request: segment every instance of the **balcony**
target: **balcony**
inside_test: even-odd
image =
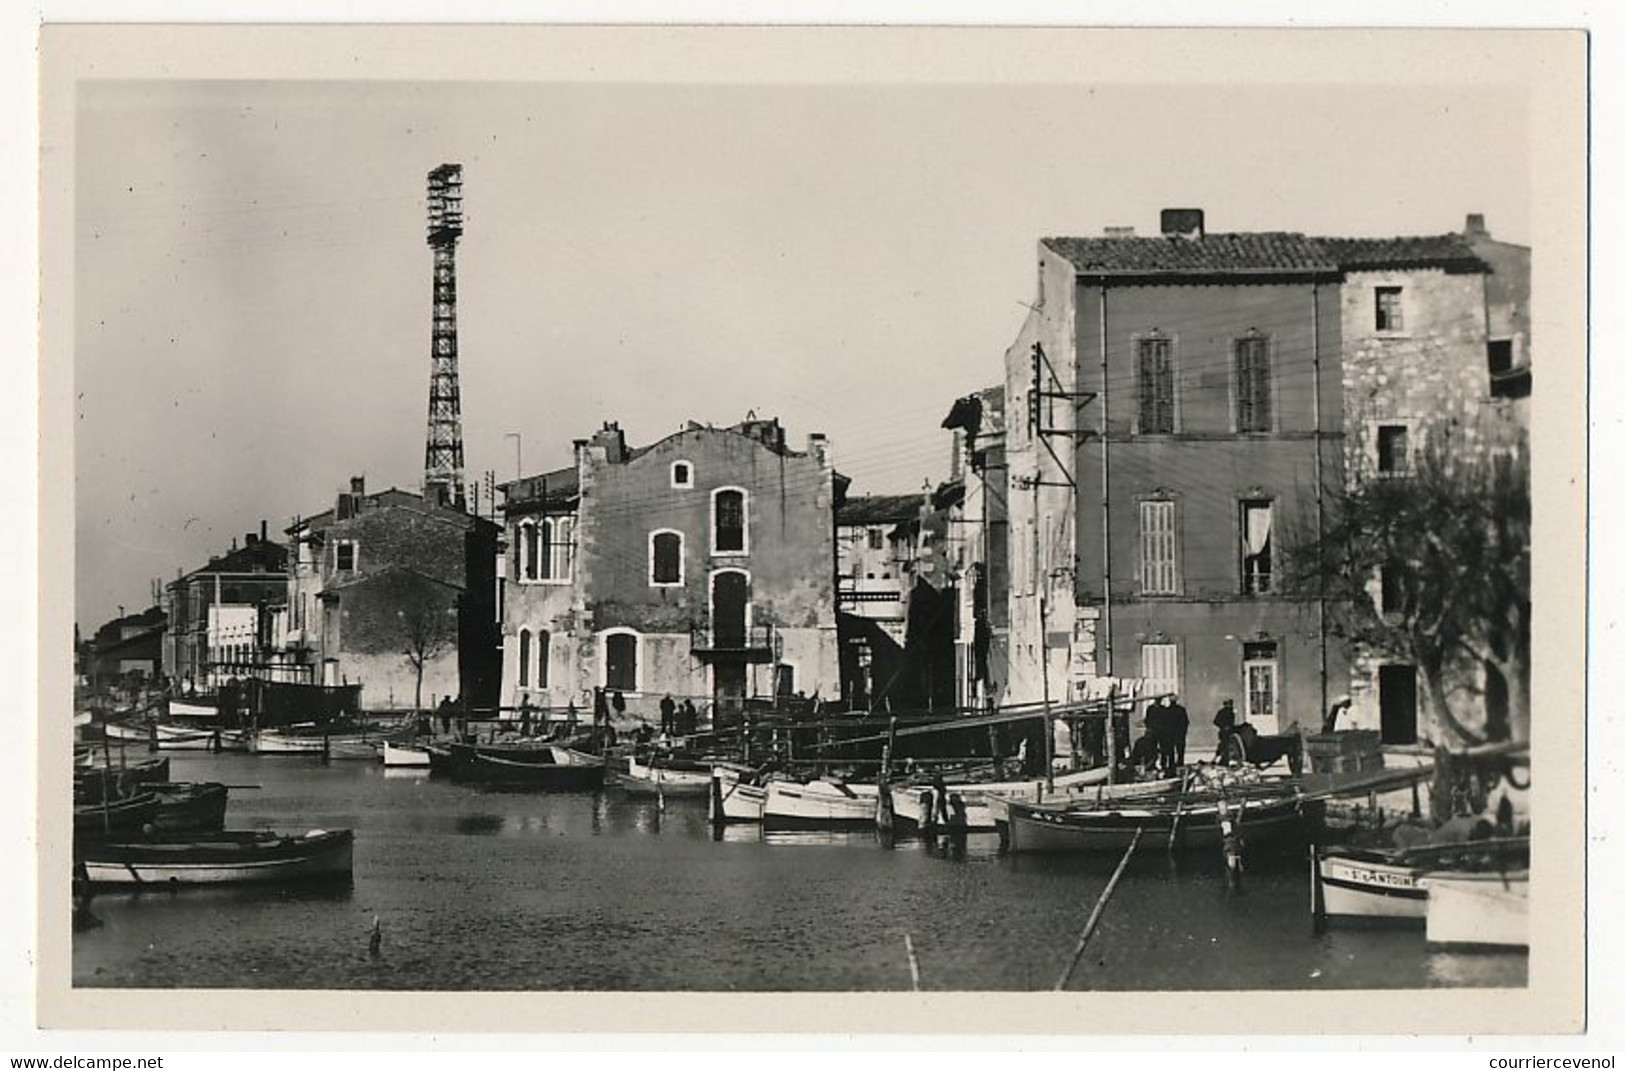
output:
[[[772,625],[754,625],[747,628],[714,628],[698,624],[691,631],[691,654],[705,663],[731,662],[768,664],[774,661],[778,648],[778,639]]]

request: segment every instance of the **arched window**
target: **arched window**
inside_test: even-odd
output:
[[[725,488],[715,491],[713,497],[713,553],[743,553],[747,551],[747,517],[745,491],[735,488]]]
[[[537,635],[536,666],[536,688],[549,688],[550,652],[550,633],[546,630],[540,630]]]
[[[605,687],[613,691],[638,692],[638,666],[639,650],[638,635],[630,632],[608,633],[604,638],[604,675]]]
[[[539,545],[538,526],[533,523],[525,523],[521,530],[521,574],[524,579],[533,580],[538,578]],[[547,521],[541,524],[545,528]]]
[[[677,586],[683,584],[683,537],[681,533],[667,530],[651,533],[650,544],[650,584],[658,586]]]
[[[518,677],[517,682],[520,687],[528,687],[530,682],[530,654],[531,632],[522,629],[518,635],[517,650],[518,660]]]

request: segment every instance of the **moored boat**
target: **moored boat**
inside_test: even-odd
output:
[[[193,832],[210,833],[221,831],[224,827],[229,791],[226,785],[216,782],[188,783],[153,783],[146,787],[157,797],[158,805],[150,825],[159,833]]]
[[[643,763],[635,755],[629,758],[627,771],[617,776],[617,783],[629,793],[638,795],[695,796],[707,795],[711,790],[712,768],[710,764],[689,760],[666,758],[655,756]]]
[[[832,828],[874,824],[878,799],[878,786],[871,783],[848,783],[829,779],[802,782],[786,779],[772,779],[767,783],[763,809],[763,823],[770,828]]]
[[[103,735],[105,740],[118,742],[150,744],[153,736],[151,724],[136,722],[109,721],[103,725]]]
[[[332,831],[315,830],[299,836],[256,832],[223,833],[162,841],[87,844],[78,851],[91,884],[156,885],[275,883],[347,878],[352,874],[353,832],[349,829]]]
[[[1052,785],[1041,777],[1016,780],[961,781],[939,785],[919,784],[889,785],[881,794],[883,808],[889,804],[891,831],[903,836],[950,827],[957,832],[994,832],[1006,819],[1005,802],[1011,799],[1035,803],[1076,797],[1084,792],[1096,797],[1096,788],[1114,795],[1125,786],[1106,786],[1107,770],[1103,767],[1056,775]],[[1177,778],[1133,786],[1137,795],[1162,793],[1179,785]]]
[[[1085,806],[1038,804],[1008,801],[1008,847],[1011,852],[1083,851],[1126,848],[1139,829],[1152,838],[1163,838],[1174,848],[1218,847],[1223,841],[1225,820],[1232,822],[1250,848],[1300,840],[1307,824],[1303,807],[1294,793],[1284,793],[1237,799],[1194,798],[1162,799],[1151,801],[1125,800]]]
[[[524,786],[556,791],[585,791],[602,787],[606,765],[601,757],[554,745],[515,747],[491,747],[467,744],[452,744],[451,749],[453,774],[481,783],[511,786]]]
[[[427,747],[394,743],[386,740],[379,745],[379,756],[384,765],[389,768],[429,768],[431,764],[431,753]]]
[[[1529,947],[1528,924],[1528,869],[1506,873],[1482,872],[1435,872],[1422,877],[1427,899],[1426,922],[1426,941],[1433,945],[1517,948]]]
[[[257,754],[321,754],[328,748],[328,738],[324,735],[273,730],[259,730],[248,733],[248,751]]]
[[[150,790],[130,795],[91,803],[76,803],[74,809],[74,832],[76,837],[85,836],[95,837],[138,832],[153,822],[159,806],[159,797]]]
[[[763,814],[767,796],[767,788],[753,771],[730,764],[715,764],[712,768],[711,796],[708,806],[709,817],[713,823],[742,822],[758,823],[763,821]]]
[[[1409,848],[1339,846],[1316,851],[1315,862],[1320,914],[1329,917],[1423,921],[1428,915],[1427,877],[1431,874],[1456,871],[1498,874],[1528,868],[1528,837],[1418,845]]]
[[[221,715],[216,701],[212,698],[194,697],[189,699],[171,698],[167,702],[167,714],[170,719],[216,719]]]

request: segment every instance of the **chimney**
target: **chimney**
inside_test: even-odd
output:
[[[1166,208],[1161,211],[1161,232],[1164,237],[1175,237],[1196,240],[1201,239],[1205,233],[1205,225],[1204,210],[1196,208]]]
[[[359,496],[365,494],[365,477],[360,475],[350,477],[350,493]]]
[[[1109,225],[1104,228],[1104,237],[1111,239],[1133,238],[1135,235],[1135,229],[1133,226]]]
[[[1465,238],[1487,238],[1491,235],[1486,226],[1484,214],[1480,213],[1469,213],[1466,217],[1464,232]]]
[[[257,533],[249,532],[244,535],[244,546],[248,548],[254,547],[259,541],[259,537]]]
[[[268,531],[267,524],[267,520],[262,518],[259,534],[259,538],[261,542],[266,542]]]
[[[814,432],[808,434],[808,451],[821,465],[828,463],[828,440],[826,434],[819,432]]]
[[[620,429],[618,422],[606,421],[601,430],[593,436],[593,445],[603,447],[606,454],[606,460],[612,463],[620,463],[626,461],[626,450],[624,432]]]

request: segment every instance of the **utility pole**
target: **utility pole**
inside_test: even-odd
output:
[[[428,174],[428,243],[433,251],[433,299],[431,345],[431,375],[425,455],[424,496],[427,501],[459,510],[466,510],[457,341],[455,257],[456,244],[463,231],[461,164],[442,164]]]

